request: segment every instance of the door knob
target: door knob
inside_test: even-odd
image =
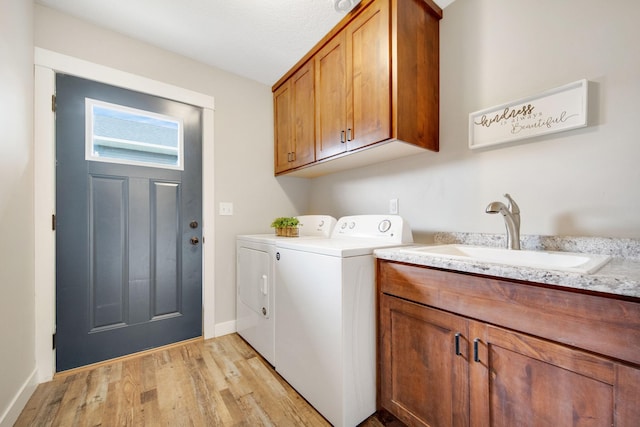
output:
[[[192,245],[196,245],[200,242],[199,241],[198,237],[194,237],[196,236],[192,237],[191,237],[190,242]]]

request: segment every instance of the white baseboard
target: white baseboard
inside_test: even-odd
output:
[[[224,323],[219,323],[215,325],[215,337],[221,336],[229,334],[234,333],[237,331],[236,326],[236,322],[237,321],[233,320],[232,321],[222,322]]]
[[[11,402],[8,407],[0,417],[0,427],[9,427],[13,426],[35,390],[38,384],[37,379],[37,369],[34,369],[18,391]]]

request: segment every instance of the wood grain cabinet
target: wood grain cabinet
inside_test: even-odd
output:
[[[399,141],[410,147],[438,151],[439,115],[439,21],[443,15],[441,9],[430,0],[363,0],[295,66],[273,86],[275,111],[275,174],[289,173],[303,166],[311,166],[360,152],[377,145]],[[293,136],[283,123],[281,111],[288,98],[281,98],[290,90],[291,80],[296,78],[300,70],[310,66],[314,69],[313,91],[315,103],[313,115],[298,116],[297,121],[304,120],[304,130],[314,128],[315,158],[302,164],[284,163],[281,159],[290,153]],[[404,149],[387,149],[382,156],[369,156],[364,162],[376,162],[415,152]]]
[[[379,375],[378,406],[394,415],[408,426],[636,426],[640,417],[640,315],[640,301],[570,292],[535,285],[444,271],[378,260],[379,314]]]
[[[391,138],[390,110],[391,106],[390,91],[389,19],[389,8],[385,1],[379,1],[372,4],[352,21],[347,27],[315,55],[317,100],[316,117],[316,158],[320,160]]]
[[[468,322],[464,318],[399,298],[383,294],[380,299],[381,351],[380,366],[381,406],[393,414],[406,424],[412,426],[468,426],[468,416],[469,365],[467,359],[456,355],[456,341],[467,336]]]
[[[315,160],[315,129],[314,125],[315,103],[314,72],[313,61],[302,66],[298,71],[274,92],[274,123],[275,133],[274,164],[276,174],[287,170],[305,165]]]

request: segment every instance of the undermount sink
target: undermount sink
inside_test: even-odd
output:
[[[514,250],[454,244],[449,245],[440,245],[404,248],[404,251],[438,257],[484,262],[506,265],[515,266],[589,274],[593,273],[603,266],[610,260],[610,256],[579,253],[565,252]]]

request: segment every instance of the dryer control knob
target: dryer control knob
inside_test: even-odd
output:
[[[391,221],[387,219],[386,219],[382,221],[381,221],[378,226],[378,230],[383,233],[387,232],[391,227]]]

